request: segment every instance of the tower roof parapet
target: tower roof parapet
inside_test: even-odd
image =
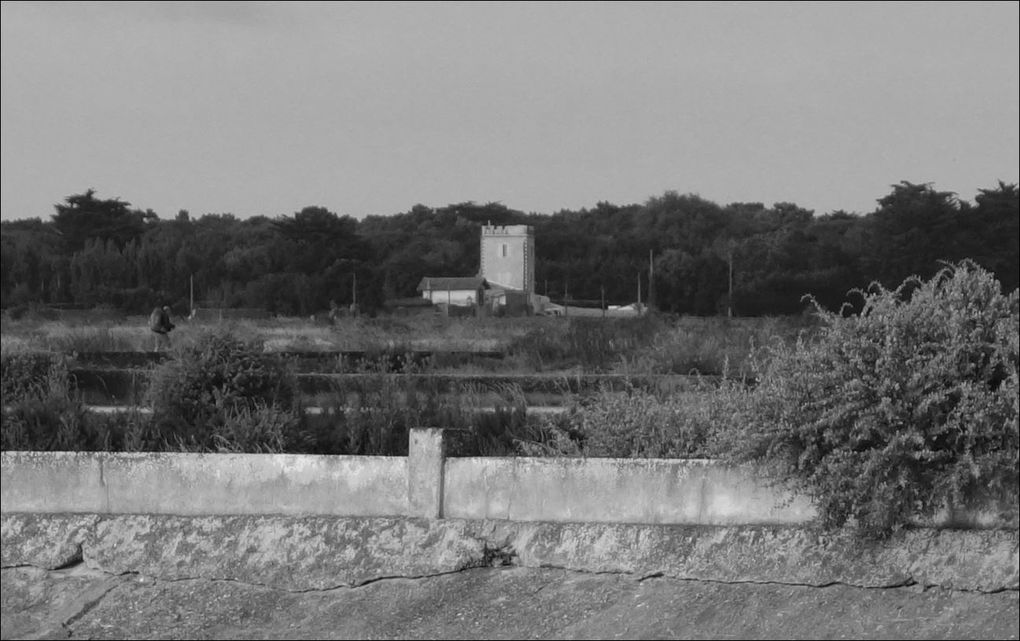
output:
[[[533,227],[528,225],[482,225],[482,232],[483,236],[509,235],[532,235],[534,231]]]

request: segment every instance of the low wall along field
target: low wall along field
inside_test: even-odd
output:
[[[411,432],[408,457],[253,454],[11,452],[3,452],[0,511],[33,513],[158,514],[185,516],[208,515],[317,515],[343,517],[410,517],[560,522],[721,526],[770,524],[793,525],[810,523],[816,512],[805,498],[786,494],[756,481],[748,470],[705,460],[447,457],[446,429],[416,429]],[[1002,527],[977,507],[944,515],[936,526]]]
[[[705,460],[449,457],[450,429],[412,429],[407,457],[254,454],[10,452],[0,454],[0,553],[4,570],[4,637],[164,638],[178,636],[262,637],[270,620],[297,637],[414,638],[419,621],[452,621],[439,632],[425,628],[423,638],[452,638],[501,629],[522,638],[559,636],[546,627],[578,611],[578,602],[601,610],[613,603],[620,613],[612,631],[668,614],[684,622],[687,635],[710,638],[744,624],[748,638],[808,638],[852,635],[862,617],[877,638],[1015,638],[1016,592],[1020,583],[1020,549],[1016,524],[994,523],[975,510],[904,530],[894,539],[864,542],[847,533],[830,533],[811,526],[815,511],[807,501],[760,484],[750,471]],[[675,586],[687,591],[664,608],[639,609],[653,593]],[[290,621],[291,598],[309,598],[313,629]],[[591,633],[572,636],[602,639],[607,629],[596,616]],[[511,581],[527,586],[527,593],[507,592]],[[421,613],[407,628],[408,608]],[[512,610],[506,621],[491,617]],[[338,595],[351,601],[329,605]],[[85,605],[68,608],[69,597]]]

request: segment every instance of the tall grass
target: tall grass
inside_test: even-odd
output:
[[[509,455],[515,453],[515,440],[526,436],[533,423],[528,415],[524,396],[516,386],[505,385],[494,388],[468,383],[451,387],[429,378],[408,378],[380,373],[335,381],[333,390],[317,399],[322,414],[306,416],[302,427],[304,443],[303,449],[324,453],[343,454],[406,455],[409,429],[423,427],[442,427],[461,431],[459,455]]]
[[[0,421],[0,447],[4,450],[71,451],[146,451],[154,448],[146,418],[138,411],[110,416],[94,414],[88,411],[71,380],[65,357],[58,354],[4,352],[3,357],[3,412]]]
[[[551,453],[607,456],[696,455],[703,450],[708,411],[717,391],[677,396],[631,388],[625,395],[608,390],[579,400],[568,414],[554,419],[530,414],[521,387],[510,385],[495,389],[469,382],[450,384],[426,377],[395,377],[393,373],[467,372],[472,374],[553,372],[571,377],[586,372],[613,372],[627,375],[724,372],[735,363],[742,364],[755,343],[794,334],[798,327],[780,320],[731,321],[650,316],[639,318],[348,318],[333,326],[292,319],[198,323],[180,321],[172,336],[171,358],[151,373],[148,400],[155,411],[152,417],[140,414],[96,417],[85,429],[97,432],[75,447],[211,451],[278,451],[332,454],[405,454],[409,428],[445,426],[461,430],[463,451],[490,454]],[[153,338],[141,316],[127,324],[77,328],[54,322],[4,324],[4,353],[25,353],[44,348],[51,354],[98,351],[147,351]],[[337,357],[332,371],[361,373],[360,377],[339,379],[328,392],[313,399],[298,398],[291,379],[297,360],[266,367],[276,351],[314,351],[361,350],[366,358]],[[263,374],[291,390],[284,404],[252,387]],[[504,357],[484,360],[463,354],[473,350],[497,348]],[[426,362],[412,361],[410,355],[426,347],[434,351]],[[322,414],[303,414],[299,408],[310,403],[324,408]],[[230,345],[225,354],[211,348],[209,335],[219,336],[219,346]],[[74,419],[80,425],[93,419]],[[56,430],[60,416],[52,416]]]
[[[532,439],[518,439],[515,444],[519,452],[532,456],[602,457],[625,458],[705,458],[717,455],[719,433],[736,419],[750,389],[740,381],[724,380],[720,382],[701,381],[688,391],[673,393],[630,387],[621,392],[604,388],[593,394],[576,400],[565,414],[545,418],[537,430],[531,432]]]

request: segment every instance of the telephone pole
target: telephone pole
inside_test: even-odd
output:
[[[637,276],[637,307],[638,315],[641,315],[641,273],[639,272]]]
[[[732,318],[733,298],[733,246],[731,242],[729,249],[729,268],[728,291],[728,318]]]
[[[653,250],[649,249],[649,267],[648,271],[649,275],[648,298],[648,302],[649,312],[655,304],[654,293],[654,271]]]
[[[569,314],[569,295],[568,282],[565,278],[564,285],[564,317],[567,317]]]

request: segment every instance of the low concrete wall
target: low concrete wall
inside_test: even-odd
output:
[[[189,515],[216,514],[274,514],[289,515],[326,514],[350,516],[395,516],[407,513],[407,459],[400,457],[378,457],[233,454],[6,452],[2,453],[0,512],[59,512],[112,514],[143,513]]]
[[[218,515],[316,515],[346,517],[408,517],[457,519],[716,526],[805,524],[815,517],[815,509],[806,498],[778,492],[755,479],[749,470],[704,460],[645,459],[451,458],[447,457],[446,429],[412,429],[408,457],[153,453],[2,452],[0,459],[0,513],[32,513]],[[1017,514],[1004,521],[996,511],[956,510],[920,526],[1017,529]]]
[[[502,519],[518,521],[547,521],[719,525],[754,524],[794,524],[808,521],[816,515],[813,506],[803,497],[786,496],[756,483],[744,470],[726,467],[708,460],[637,459],[469,458],[454,458],[446,461],[442,512],[444,517],[468,519]]]

